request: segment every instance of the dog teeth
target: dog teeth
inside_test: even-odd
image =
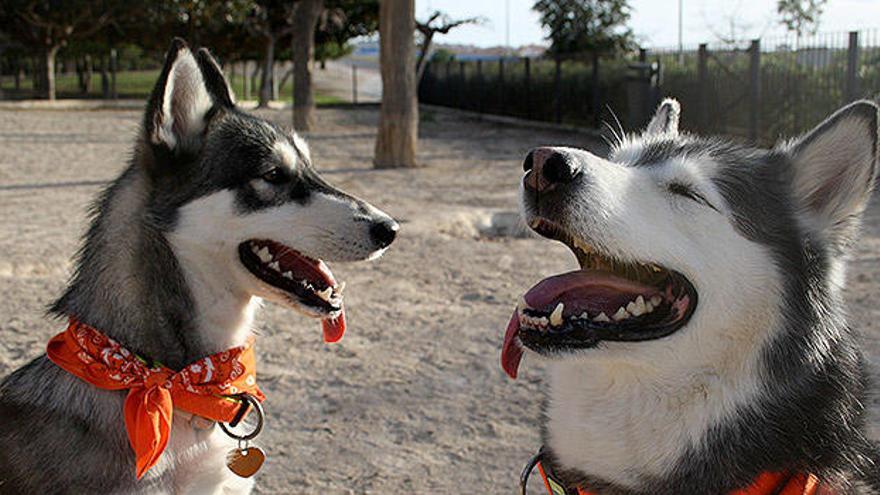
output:
[[[598,322],[609,322],[611,321],[608,317],[604,312],[602,312],[591,321]]]
[[[333,289],[329,287],[321,291],[315,291],[315,295],[316,294],[322,299],[329,302],[330,298],[333,293]]]
[[[268,267],[276,271],[279,271],[280,273],[280,264],[276,261],[273,262],[268,264]]]
[[[589,320],[589,316],[587,312],[583,312],[578,318],[584,320]]]
[[[613,316],[612,314],[612,319],[615,321],[621,321],[626,319],[630,317],[631,316],[623,306],[621,306]]]
[[[655,308],[659,306],[662,301],[662,297],[658,295],[654,295],[656,296],[651,297],[650,302]]]
[[[646,313],[646,307],[645,302],[643,296],[639,295],[635,301],[628,304],[626,308],[627,312],[634,316],[640,316]]]
[[[267,247],[263,247],[256,253],[262,262],[267,263],[271,262],[273,258],[268,248]]]
[[[560,302],[553,311],[550,316],[549,321],[550,324],[555,327],[562,325],[563,321],[563,315],[564,303]]]
[[[288,279],[293,280],[293,276],[291,272],[289,271],[283,273],[283,276]]]

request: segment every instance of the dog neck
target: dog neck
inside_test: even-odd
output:
[[[75,274],[65,293],[51,308],[54,313],[74,317],[99,330],[133,351],[177,369],[196,359],[242,343],[249,333],[255,306],[248,295],[235,293],[208,270],[198,268],[188,259],[178,259],[162,228],[157,225],[148,210],[149,181],[135,164],[106,190],[96,207],[96,213],[79,256]]]

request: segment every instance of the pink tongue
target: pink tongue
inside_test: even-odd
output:
[[[531,307],[542,310],[549,310],[548,306],[553,305],[560,301],[565,303],[564,315],[578,314],[588,309],[594,312],[615,309],[630,300],[634,294],[652,295],[657,292],[655,288],[605,272],[578,270],[547,278],[538,283],[524,295],[526,303]],[[501,366],[511,378],[516,379],[523,352],[522,348],[516,340],[520,326],[518,314],[515,310],[506,330],[501,355]]]
[[[577,270],[547,278],[538,283],[523,296],[530,307],[541,310],[552,310],[556,303],[561,302],[565,304],[565,315],[579,314],[587,309],[593,312],[608,311],[615,312],[621,305],[625,305],[636,295],[641,294],[647,297],[657,293],[656,288],[606,272]]]
[[[333,343],[337,342],[342,338],[346,328],[344,308],[337,317],[332,319],[328,318],[321,321],[323,330],[324,340],[327,343]]]
[[[516,379],[519,366],[523,355],[523,351],[521,347],[515,340],[517,334],[520,327],[517,311],[515,310],[509,323],[505,334],[501,357],[501,363],[504,370],[512,379]]]

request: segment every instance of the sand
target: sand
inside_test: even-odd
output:
[[[268,305],[258,316],[260,381],[267,395],[268,430],[258,440],[269,456],[256,484],[259,493],[513,493],[521,466],[539,446],[537,425],[542,394],[542,366],[526,358],[518,381],[507,379],[498,363],[502,334],[519,293],[547,274],[573,268],[576,262],[563,246],[536,238],[481,235],[494,214],[506,234],[517,204],[516,195],[522,157],[529,148],[543,144],[572,144],[602,151],[602,144],[585,135],[488,124],[436,112],[423,112],[419,169],[379,171],[370,169],[378,109],[319,109],[319,128],[308,136],[317,164],[331,182],[374,203],[401,221],[400,239],[381,260],[364,264],[332,264],[336,277],[346,280],[349,329],[340,345],[324,345],[318,323],[279,306]],[[47,339],[62,328],[44,316],[44,307],[60,294],[70,270],[70,261],[86,225],[86,208],[101,186],[121,171],[130,152],[140,115],[137,111],[0,111],[0,315],[0,375],[5,375],[41,353]],[[858,245],[850,272],[849,297],[854,324],[863,330],[871,361],[880,362],[880,266],[880,203],[870,207],[863,240]],[[266,117],[286,123],[290,111],[265,111]]]

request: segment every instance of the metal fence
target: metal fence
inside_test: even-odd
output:
[[[638,59],[596,59],[587,55],[561,60],[545,59],[511,59],[489,62],[454,62],[430,66],[419,88],[420,101],[488,113],[585,126],[598,127],[619,117],[630,130],[644,125],[648,110],[663,96],[675,97],[683,104],[682,127],[702,133],[731,135],[766,144],[808,129],[841,105],[858,98],[873,98],[880,94],[880,37],[877,29],[858,32],[821,34],[802,38],[791,36],[722,44],[702,44],[679,50],[642,50]]]

